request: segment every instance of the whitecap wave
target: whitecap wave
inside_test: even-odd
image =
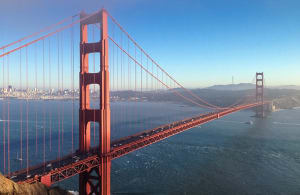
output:
[[[294,123],[289,123],[277,122],[273,122],[273,124],[284,125],[298,126],[300,126],[300,124]]]
[[[75,191],[68,191],[69,193],[75,195],[79,195],[79,192]]]

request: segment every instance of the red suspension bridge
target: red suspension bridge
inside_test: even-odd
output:
[[[254,96],[247,96],[225,107],[214,105],[203,99],[199,95],[184,87],[170,75],[139,46],[134,40],[106,10],[102,10],[89,14],[82,13],[62,20],[55,24],[0,48],[0,55],[2,66],[2,86],[1,90],[2,106],[1,127],[3,131],[2,141],[3,151],[2,170],[8,178],[20,183],[30,183],[41,182],[49,186],[55,183],[79,174],[79,188],[80,194],[110,194],[110,184],[111,160],[115,159],[139,149],[200,125],[241,110],[256,107],[256,113],[257,117],[263,117],[264,93],[264,73],[256,73],[256,90]],[[146,125],[142,118],[146,111],[142,104],[147,101],[164,100],[164,97],[171,97],[199,108],[196,114],[188,114],[183,118],[165,116],[166,122],[158,124]],[[127,121],[126,133],[120,131],[119,122]],[[112,105],[120,103],[118,109]],[[172,115],[171,111],[165,111],[168,115]],[[75,86],[76,81],[80,86]],[[74,74],[79,71],[79,75]]]

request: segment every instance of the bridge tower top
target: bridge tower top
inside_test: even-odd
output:
[[[256,102],[261,102],[262,104],[262,105],[257,107],[256,110],[256,117],[260,117],[260,118],[264,117],[264,105],[263,107],[264,99],[264,73],[262,72],[257,72],[256,75]]]

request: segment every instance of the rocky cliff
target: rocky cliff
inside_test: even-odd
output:
[[[66,191],[55,187],[53,188],[49,188],[44,185],[40,183],[30,184],[18,184],[10,180],[5,177],[0,173],[0,194],[10,195],[14,195],[18,194],[27,195],[25,194],[32,195],[66,195],[71,194]]]

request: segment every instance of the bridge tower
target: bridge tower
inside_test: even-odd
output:
[[[97,167],[82,173],[79,176],[79,193],[83,195],[88,194],[97,194],[110,195],[110,181],[111,159],[106,154],[110,152],[110,119],[109,80],[108,47],[108,34],[107,13],[104,9],[99,12],[89,16],[85,13],[81,11],[80,18],[88,18],[81,20],[80,25],[80,92],[79,125],[79,148],[80,152],[87,153],[90,149],[90,122],[99,122],[99,156],[101,160],[101,165]],[[90,94],[89,85],[97,83],[100,87],[99,109],[90,109]],[[88,43],[88,25],[93,25],[99,23],[101,29],[100,42]],[[100,72],[92,73],[89,72],[89,62],[88,58],[90,53],[100,53]]]
[[[261,102],[262,104],[264,101],[264,73],[262,72],[258,73],[256,73],[256,102]],[[264,116],[264,108],[263,104],[262,105],[257,107],[256,110],[256,117],[263,118]]]

